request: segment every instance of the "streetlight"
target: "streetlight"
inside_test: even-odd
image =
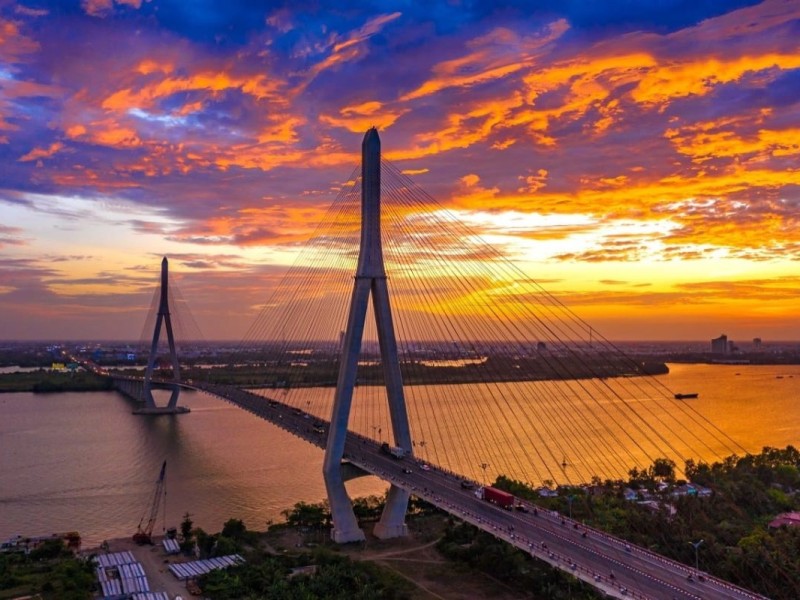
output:
[[[693,546],[695,551],[695,567],[696,575],[700,574],[699,573],[699,546],[705,541],[702,539],[696,542],[689,542],[689,544]]]
[[[484,484],[486,483],[486,470],[490,465],[487,463],[481,463],[480,466],[483,470],[484,474],[483,476]]]
[[[572,504],[576,497],[571,494],[567,496],[567,500],[569,511],[569,517],[571,521],[572,519]]]

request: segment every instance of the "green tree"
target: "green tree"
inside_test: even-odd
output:
[[[193,522],[190,513],[186,512],[180,525],[181,543],[180,545],[183,552],[188,553],[192,551],[194,545],[193,530]]]
[[[316,528],[322,527],[330,521],[330,513],[327,509],[324,504],[311,504],[303,502],[297,502],[292,509],[287,509],[282,512],[288,524],[294,526],[302,526]]]
[[[653,476],[659,478],[663,481],[670,482],[670,483],[675,481],[675,470],[676,464],[674,461],[664,458],[658,458],[654,460],[651,470]]]
[[[241,519],[232,518],[226,521],[221,532],[221,535],[235,540],[243,540],[248,530]]]

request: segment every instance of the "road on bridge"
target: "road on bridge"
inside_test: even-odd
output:
[[[381,451],[378,441],[348,432],[344,457],[358,467],[407,491],[544,561],[585,581],[612,597],[667,600],[767,600],[762,596],[749,591],[628,542],[532,504],[522,502],[523,510],[507,510],[478,498],[473,490],[462,487],[463,477],[409,457],[397,459]],[[321,448],[326,446],[328,422],[282,403],[234,387],[206,384],[188,386],[222,398]]]

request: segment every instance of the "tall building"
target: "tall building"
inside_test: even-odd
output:
[[[719,337],[711,340],[711,352],[714,354],[728,354],[729,350],[728,340],[727,335],[723,334]]]

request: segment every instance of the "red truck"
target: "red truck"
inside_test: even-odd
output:
[[[515,499],[513,495],[507,492],[488,486],[477,490],[476,494],[479,498],[497,505],[508,510],[512,509],[514,505]]]

